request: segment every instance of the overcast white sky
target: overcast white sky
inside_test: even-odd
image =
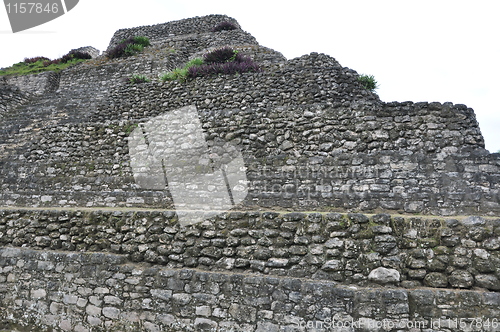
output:
[[[0,40],[2,47],[0,67],[7,67],[28,57],[43,56],[56,59],[76,47],[92,46],[104,51],[116,29],[156,24],[186,18],[211,14],[225,14],[238,20],[243,29],[255,36],[261,45],[280,51],[289,59],[313,52],[325,53],[335,58],[344,66],[350,67],[359,73],[374,75],[381,86],[377,91],[383,101],[436,101],[467,105],[475,110],[488,150],[495,152],[500,150],[500,102],[496,97],[500,91],[500,21],[498,17],[499,0],[376,0],[274,1],[162,0],[125,1],[121,0],[80,0],[77,6],[65,15],[50,22],[23,32],[12,34],[5,8],[0,8]]]

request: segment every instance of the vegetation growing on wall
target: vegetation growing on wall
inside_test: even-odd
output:
[[[129,83],[136,84],[150,82],[151,80],[147,77],[144,75],[132,75],[128,80]]]
[[[225,47],[223,48],[214,50],[214,51],[204,54],[203,59],[205,64],[222,63],[234,61],[241,61],[242,57],[242,55],[237,50],[233,50],[233,49],[229,47]]]
[[[204,65],[189,68],[188,75],[191,78],[222,74],[226,75],[231,74],[249,72],[255,72],[260,71],[259,67],[250,57],[243,55],[236,50],[227,47],[225,48],[219,49],[204,55]]]
[[[164,81],[174,81],[172,80],[185,81],[188,77],[188,71],[190,67],[203,65],[204,61],[202,58],[195,58],[186,63],[183,68],[177,68],[172,71],[162,75],[160,78]]]
[[[117,45],[113,48],[107,53],[107,57],[111,59],[130,56],[142,52],[144,48],[151,45],[149,40],[147,37],[139,36],[134,36],[136,37],[131,37],[123,40]]]
[[[182,68],[177,68],[172,71],[161,76],[162,81],[171,80],[178,80],[183,81],[189,78],[201,77],[221,74],[225,75],[230,74],[249,72],[256,72],[260,71],[260,67],[250,58],[229,47],[224,47],[226,48],[217,49],[211,52],[204,54],[203,58],[197,58],[190,61]]]
[[[26,58],[21,62],[15,64],[10,67],[0,70],[0,76],[5,75],[21,75],[34,74],[47,71],[59,71],[73,65],[91,58],[89,54],[85,52],[75,51],[71,51],[60,58],[52,60],[46,57],[40,56],[30,58]]]
[[[31,58],[26,58],[25,57],[24,62],[28,64],[35,63],[39,61],[44,61],[42,62],[49,61],[50,61],[50,59],[42,56],[39,56]]]
[[[358,80],[364,88],[368,90],[373,91],[378,88],[378,83],[375,79],[373,75],[360,75],[358,78]]]

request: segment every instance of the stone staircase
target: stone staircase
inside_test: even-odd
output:
[[[0,329],[50,331],[277,331],[437,331],[500,331],[496,317],[500,303],[498,291],[484,287],[498,288],[500,283],[477,283],[472,288],[467,277],[459,281],[452,272],[448,280],[456,288],[448,288],[423,276],[421,272],[445,276],[457,263],[472,258],[470,272],[492,266],[497,258],[498,238],[477,238],[490,227],[495,231],[499,221],[480,218],[451,219],[411,218],[383,215],[256,212],[227,212],[198,224],[182,227],[176,220],[176,212],[156,209],[87,208],[29,209],[0,209]],[[447,271],[441,270],[435,260],[449,255]],[[469,234],[476,239],[476,250],[471,245]],[[434,256],[427,264],[424,258],[430,254]]]

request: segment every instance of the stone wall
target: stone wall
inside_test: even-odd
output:
[[[6,84],[18,87],[23,92],[37,95],[41,95],[52,92],[56,90],[59,84],[59,74],[54,72],[41,72],[43,73],[28,75],[18,76],[0,77],[0,82],[2,81]]]
[[[38,95],[40,96],[54,92],[59,88],[60,82],[60,73],[52,72],[41,72],[43,73],[17,76],[0,76],[0,84],[8,86],[11,89],[18,89],[26,94],[34,95]],[[70,50],[75,51],[86,52],[94,58],[98,57],[100,52],[92,47],[88,46]],[[0,91],[0,98],[5,99],[8,94],[6,91]],[[17,103],[14,101],[10,101],[12,106],[18,106],[23,103]],[[7,102],[2,101],[2,104]]]
[[[109,50],[121,41],[130,37],[139,36],[144,36],[149,38],[153,42],[167,38],[182,35],[196,34],[210,32],[218,24],[225,21],[233,23],[236,27],[240,27],[236,20],[225,15],[210,15],[206,16],[190,18],[177,21],[173,21],[162,24],[158,24],[150,26],[144,26],[117,30],[111,40],[107,50]]]
[[[10,110],[14,109],[19,106],[27,102],[30,98],[30,94],[22,91],[17,87],[12,85],[6,84],[5,80],[0,80],[0,119]]]
[[[490,292],[419,289],[405,289],[344,287],[333,282],[298,278],[223,272],[205,272],[194,269],[172,269],[163,267],[133,264],[126,261],[123,256],[99,253],[64,253],[52,251],[43,252],[26,249],[1,248],[0,255],[0,328],[31,331],[74,331],[79,332],[102,331],[249,331],[386,331],[390,330],[405,331],[499,331],[498,321],[499,295]]]
[[[169,191],[137,188],[129,162],[127,137],[137,124],[177,108],[190,105],[196,106],[209,142],[230,141],[241,148],[246,162],[250,193],[243,205],[247,208],[258,206],[303,209],[325,209],[338,208],[367,211],[390,210],[448,215],[478,213],[499,214],[499,155],[487,153],[473,110],[463,105],[431,103],[385,103],[359,85],[356,72],[342,67],[330,56],[314,54],[284,62],[279,55],[253,44],[240,47],[268,66],[263,72],[229,77],[201,78],[188,82],[155,82],[138,85],[123,83],[133,73],[149,73],[152,77],[182,64],[189,58],[188,51],[201,52],[215,43],[221,46],[227,42],[208,32],[197,44],[183,49],[178,45],[197,38],[184,36],[154,47],[132,61],[122,60],[106,62],[96,59],[61,72],[57,93],[45,95],[40,101],[10,114],[6,127],[14,149],[2,163],[2,201],[7,205],[141,206],[172,207]],[[180,48],[180,52],[161,52],[165,47]],[[27,136],[24,128],[38,128]]]
[[[409,288],[421,286],[463,288],[478,287],[495,291],[500,290],[499,250],[500,246],[500,219],[486,220],[480,217],[469,217],[461,220],[451,219],[430,219],[414,217],[392,217],[386,214],[368,216],[361,214],[311,213],[241,212],[223,213],[192,226],[180,226],[174,211],[98,211],[2,210],[0,216],[0,245],[49,250],[110,252],[123,255],[130,261],[164,265],[170,268],[195,268],[203,270],[240,272],[335,281],[341,284],[366,286],[388,283]]]
[[[73,49],[69,52],[81,52],[89,54],[91,57],[92,58],[97,58],[100,54],[101,52],[97,49],[91,46],[83,46],[85,47],[80,47],[76,49]]]
[[[250,95],[244,91],[246,86],[271,86],[258,83],[269,78],[264,74],[250,74],[232,78],[220,78],[184,84],[179,83],[124,85],[111,90],[103,103],[96,103],[83,112],[73,108],[67,111],[71,116],[60,122],[40,128],[21,160],[9,159],[2,169],[3,201],[13,205],[139,206],[173,207],[167,190],[151,190],[138,188],[133,177],[127,143],[128,136],[137,124],[173,109],[191,104],[196,105],[208,141],[213,145],[221,141],[229,141],[239,146],[245,159],[250,193],[243,205],[247,209],[257,206],[302,209],[347,209],[367,211],[390,210],[413,213],[429,213],[442,215],[482,213],[499,214],[499,154],[490,155],[482,146],[482,137],[471,109],[461,105],[431,103],[369,104],[354,101],[348,105],[334,104],[335,99],[307,105],[272,106],[272,96],[262,98],[263,92],[256,91]],[[288,103],[295,103],[290,96]]]

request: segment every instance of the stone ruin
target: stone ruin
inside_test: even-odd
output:
[[[289,60],[274,50],[262,46],[233,19],[221,14],[117,31],[110,42],[108,50],[127,37],[147,36],[153,44],[141,53],[127,58],[109,59],[91,47],[81,48],[94,58],[59,72],[0,78],[0,329],[54,331],[329,331],[443,331],[479,331],[497,331],[500,300],[500,155],[487,152],[473,109],[450,103],[384,102],[359,82],[357,71],[343,67],[329,55],[313,53]],[[131,142],[139,138],[134,148],[165,153],[146,132],[149,122],[188,109],[197,113],[207,159],[185,152],[183,161],[202,171],[210,158],[224,164],[241,157],[240,178],[226,178],[232,205],[210,214],[215,195],[195,181],[183,183],[188,197],[205,197],[196,207],[197,213],[181,214],[171,176],[163,180],[165,161],[158,158],[142,165],[133,160]],[[251,57],[263,70],[256,72],[163,82],[157,77],[205,53],[227,46]],[[134,85],[125,81],[134,74],[148,76],[152,81]],[[212,29],[221,22],[231,22],[238,29],[213,33]],[[165,120],[166,132],[181,139],[174,126]],[[229,144],[238,152],[227,153]]]

